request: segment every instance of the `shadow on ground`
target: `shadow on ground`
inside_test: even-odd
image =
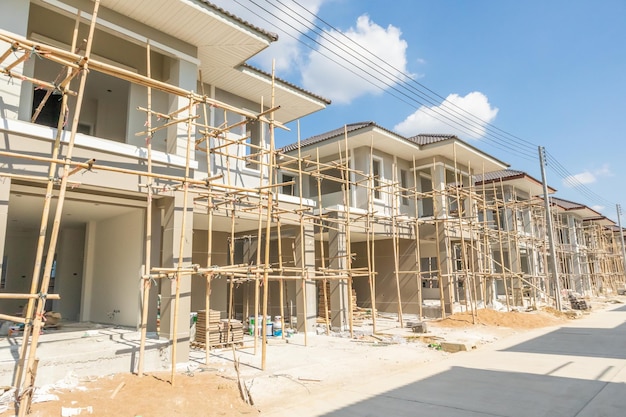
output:
[[[612,384],[607,382],[522,373],[483,370],[460,367],[454,367],[447,371],[339,409],[323,415],[330,417],[382,416],[459,417],[500,416],[514,417],[602,416],[613,416],[622,415],[626,402],[623,394],[624,384]],[[585,406],[601,392],[610,398],[602,404],[604,412],[600,413],[590,409],[588,414]]]

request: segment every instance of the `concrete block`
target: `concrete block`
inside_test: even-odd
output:
[[[410,327],[414,333],[427,333],[428,331],[428,327],[426,322],[418,322],[416,323],[411,323],[411,325]]]
[[[470,351],[476,347],[475,345],[467,342],[451,342],[441,342],[440,344],[443,351],[450,353],[454,353],[464,351]]]

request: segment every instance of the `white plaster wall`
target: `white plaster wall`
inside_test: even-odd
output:
[[[37,244],[37,230],[29,230],[27,231],[9,231],[7,234],[7,243],[5,247],[5,254],[7,257],[7,264],[6,287],[4,292],[13,293],[29,293],[30,289]],[[25,304],[25,300],[2,300],[0,303],[0,312],[4,313],[13,314],[22,312],[22,308]]]
[[[143,244],[144,222],[142,211],[135,209],[126,214],[98,222],[96,226],[95,247],[93,265],[92,300],[91,306],[90,321],[134,327],[139,323],[141,286],[140,280],[143,255]]]
[[[79,317],[81,301],[83,270],[83,264],[85,241],[85,227],[83,226],[65,228],[61,230],[57,244],[57,265],[54,292],[60,295],[62,299],[53,301],[53,310],[59,312],[64,320],[78,321]]]
[[[30,2],[22,0],[3,0],[0,4],[0,28],[17,34],[21,36],[25,36],[27,31],[28,18]],[[22,83],[18,78],[13,78],[10,82],[6,82],[7,77],[3,76],[3,82],[0,82],[0,115],[7,118],[18,119],[19,106]],[[0,41],[0,49],[3,53],[8,49],[9,44]],[[0,64],[6,66],[13,62],[15,58],[12,54],[7,60]],[[12,70],[20,74],[23,72],[24,64],[22,63]]]

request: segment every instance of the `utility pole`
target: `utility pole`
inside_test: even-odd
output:
[[[616,204],[617,216],[621,243],[622,255],[622,262],[624,266],[624,275],[626,275],[626,250],[624,240],[624,232],[621,225],[621,206],[620,204]]]
[[[556,305],[556,309],[560,311],[562,310],[561,301],[561,290],[560,281],[558,273],[558,266],[553,231],[552,218],[550,210],[550,207],[545,169],[546,164],[544,155],[545,153],[545,148],[539,145],[538,149],[540,162],[543,187],[544,204],[546,213],[547,231],[549,241],[551,262],[554,278],[554,282]]]

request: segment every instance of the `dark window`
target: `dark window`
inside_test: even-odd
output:
[[[380,177],[381,179],[381,161],[374,159],[372,162],[372,169],[374,192],[374,198],[380,200],[381,198],[381,192],[380,188],[381,182]]]
[[[38,124],[57,128],[62,102],[62,95],[53,93],[49,96],[35,121]],[[33,103],[31,117],[34,115],[37,109],[47,94],[47,90],[43,89],[34,89]]]

